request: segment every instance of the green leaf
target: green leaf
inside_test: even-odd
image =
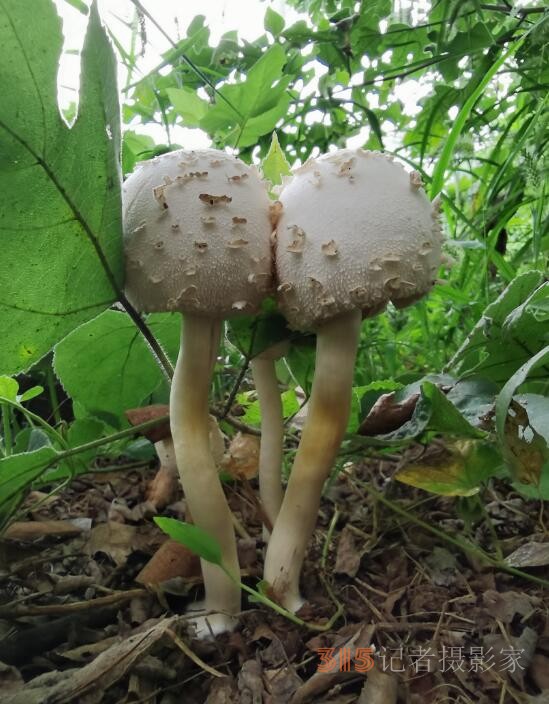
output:
[[[126,130],[123,135],[122,148],[122,162],[124,175],[131,173],[134,169],[136,163],[149,157],[156,148],[154,140],[150,136],[138,134],[131,130]]]
[[[487,86],[507,59],[515,53],[520,47],[525,37],[521,37],[510,45],[508,49],[500,57],[486,72],[476,87],[469,96],[461,108],[456,118],[450,131],[445,140],[441,155],[438,159],[432,178],[430,190],[430,197],[433,198],[442,190],[444,181],[445,174],[451,162],[456,145],[473,107],[485,90]]]
[[[88,15],[89,9],[85,2],[82,0],[65,0],[65,2],[77,10],[84,15]]]
[[[519,368],[507,382],[498,395],[496,399],[496,428],[499,436],[502,443],[505,444],[505,421],[507,416],[507,412],[513,396],[517,388],[524,382],[531,371],[537,367],[549,363],[549,345],[540,351]]]
[[[540,474],[539,483],[537,484],[528,484],[520,482],[513,482],[512,486],[520,493],[528,498],[545,501],[549,501],[549,462],[544,464],[544,465]]]
[[[521,309],[522,305],[527,302],[539,286],[543,278],[539,271],[530,271],[516,277],[496,300],[487,307],[482,316],[465,341],[448,364],[448,368],[458,376],[475,373],[502,385],[535,351],[544,345],[546,336],[546,325],[532,318],[525,327],[520,321],[523,315],[531,315],[527,306]]]
[[[109,310],[75,330],[55,347],[54,369],[65,389],[72,399],[84,406],[89,414],[96,416],[107,413],[113,416],[113,422],[124,423],[123,414],[125,410],[139,406],[161,383],[162,375],[144,340],[128,316],[121,312]],[[146,319],[151,330],[174,359],[179,347],[181,319],[178,314],[153,314]]]
[[[208,108],[208,103],[197,96],[196,92],[188,88],[169,88],[167,91],[168,96],[175,110],[181,117],[185,126],[190,127],[197,127],[202,119],[206,115]]]
[[[430,401],[432,408],[431,417],[428,426],[430,430],[450,435],[467,438],[482,438],[486,436],[485,432],[479,430],[471,425],[460,412],[439,388],[431,382],[427,381],[421,385],[422,394]]]
[[[261,171],[264,178],[270,181],[272,185],[277,185],[281,183],[283,177],[291,174],[291,168],[280,146],[276,132],[273,132],[270,146],[267,154],[261,163]]]
[[[44,390],[43,386],[38,385],[27,389],[24,393],[17,397],[17,402],[22,403],[31,400],[42,394]]]
[[[62,119],[57,103],[57,73],[62,44],[60,21],[50,0],[35,0],[30,4],[12,0],[0,0],[0,84],[3,90],[0,105],[0,251],[0,324],[3,331],[3,343],[0,349],[0,370],[11,374],[26,369],[48,352],[55,343],[79,324],[95,316],[117,298],[123,275],[122,254],[119,156],[120,132],[115,58],[93,4],[82,54],[80,100],[78,116],[71,129]]]
[[[90,462],[101,452],[101,448],[92,448],[60,462],[57,466],[46,471],[37,481],[38,486],[61,481],[69,477],[80,475],[90,471]],[[98,419],[91,417],[77,419],[70,424],[67,434],[67,439],[70,449],[98,439],[106,435],[106,425]]]
[[[163,517],[155,517],[154,520],[161,530],[166,533],[169,537],[187,547],[194,553],[203,559],[218,566],[222,566],[222,556],[221,547],[214,538],[194,524],[185,523],[175,519]]]
[[[43,447],[35,451],[13,455],[0,459],[0,528],[5,524],[12,512],[32,483],[44,472],[47,467],[55,461],[56,452],[50,447]]]
[[[494,445],[487,442],[468,440],[456,442],[451,448],[451,455],[434,465],[422,464],[410,464],[396,474],[395,478],[404,483],[437,494],[448,496],[470,496],[478,493],[483,482],[500,471],[502,464],[501,457]]]
[[[245,413],[241,419],[245,424],[255,426],[260,426],[261,422],[261,414],[260,405],[258,400],[249,402],[249,392],[238,394],[237,400],[245,409]],[[282,413],[284,420],[298,412],[300,405],[294,389],[289,389],[281,394],[282,409]]]
[[[525,393],[515,397],[515,400],[527,411],[528,419],[530,425],[534,431],[544,438],[545,442],[549,445],[549,397],[536,394]]]
[[[265,14],[264,21],[264,26],[265,30],[271,33],[275,37],[280,35],[284,28],[285,24],[284,18],[278,13],[272,9],[273,8],[268,7]]]
[[[315,365],[315,349],[314,345],[300,344],[293,344],[286,356],[287,363],[292,374],[307,396],[309,396],[311,391]]]
[[[255,145],[259,137],[272,131],[279,119],[286,115],[291,98],[286,89],[290,80],[289,76],[283,77],[282,70],[286,60],[286,55],[281,45],[276,44],[265,52],[249,71],[244,81],[236,84],[225,84],[218,92],[239,111],[232,109],[225,101],[219,100],[209,108],[207,113],[200,123],[200,127],[212,135],[220,134],[224,141],[232,146],[244,147]]]
[[[12,401],[16,401],[19,388],[18,382],[10,377],[6,376],[0,376],[0,397],[8,399]]]
[[[282,341],[290,338],[292,334],[287,326],[286,321],[282,315],[272,312],[268,306],[263,306],[268,309],[256,316],[240,316],[230,319],[228,323],[228,338],[241,352],[244,356],[250,359],[256,356],[270,347]]]

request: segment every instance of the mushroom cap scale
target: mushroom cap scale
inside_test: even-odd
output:
[[[269,199],[266,187],[255,169],[233,156],[217,150],[205,149],[194,151],[178,150],[141,163],[125,182],[123,189],[124,244],[126,255],[126,294],[136,309],[146,312],[178,310],[182,312],[222,317],[255,312],[272,286],[270,243]]]
[[[310,160],[297,170],[278,195],[283,207],[277,224],[276,259],[279,304],[291,327],[305,331],[310,330],[341,313],[357,309],[366,317],[378,313],[391,301],[398,307],[409,305],[423,296],[432,286],[440,263],[442,238],[437,209],[428,201],[416,172],[410,173],[383,153],[343,149]]]

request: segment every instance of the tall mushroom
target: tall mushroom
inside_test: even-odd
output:
[[[407,306],[424,296],[432,286],[440,262],[441,236],[438,203],[431,204],[425,195],[419,173],[408,171],[381,153],[344,149],[310,160],[298,170],[279,195],[283,210],[277,226],[276,261],[279,307],[295,330],[317,332],[316,364],[308,413],[282,505],[267,549],[264,576],[271,586],[276,599],[290,610],[296,611],[302,603],[299,590],[299,578],[306,547],[314,529],[323,485],[333,464],[348,422],[354,365],[362,318],[382,312],[390,300],[397,307]]]
[[[170,423],[177,464],[188,506],[195,524],[214,537],[221,546],[223,563],[232,575],[239,577],[236,543],[230,513],[213,459],[209,441],[208,394],[224,319],[233,315],[254,313],[272,285],[269,204],[266,188],[254,169],[233,156],[216,150],[176,151],[143,163],[126,181],[123,192],[126,263],[126,294],[139,311],[178,311],[184,314],[181,344],[170,395]],[[216,614],[207,616],[208,624],[197,618],[197,634],[217,633],[234,627],[232,615],[240,611],[240,588],[218,567],[202,560],[205,591],[205,609]]]

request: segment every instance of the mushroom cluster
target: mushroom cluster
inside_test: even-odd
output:
[[[278,305],[292,329],[317,334],[316,364],[308,414],[285,493],[281,486],[282,426],[280,398],[273,363],[285,350],[277,348],[252,364],[264,420],[260,464],[260,495],[272,529],[266,553],[264,575],[276,600],[291,612],[300,608],[299,578],[305,551],[315,525],[322,488],[335,459],[348,422],[355,360],[362,318],[377,314],[390,302],[400,308],[411,304],[429,292],[440,264],[442,239],[438,203],[427,200],[418,171],[409,173],[389,156],[376,152],[342,149],[309,161],[296,170],[280,190],[278,207],[271,207],[266,188],[254,169],[236,158],[214,150],[170,153],[144,164],[127,180],[124,190],[124,220],[127,267],[126,293],[140,311],[179,311],[185,314],[181,347],[171,391],[170,420],[178,469],[193,521],[220,542],[224,566],[237,578],[239,569],[230,512],[217,476],[208,437],[208,395],[223,319],[241,313],[254,313],[275,285]],[[202,562],[207,610],[219,612],[208,620],[213,633],[231,628],[240,606],[239,588],[218,567]]]

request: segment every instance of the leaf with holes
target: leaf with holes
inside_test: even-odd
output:
[[[0,372],[11,374],[27,369],[76,326],[95,316],[115,300],[122,284],[122,256],[120,178],[120,132],[115,59],[94,3],[92,8],[82,55],[80,98],[77,118],[71,128],[62,119],[57,102],[57,74],[62,45],[61,23],[50,0],[35,0],[31,3],[22,3],[17,0],[0,0],[0,84],[3,90],[0,105],[0,190],[0,322],[4,341],[0,349]]]

